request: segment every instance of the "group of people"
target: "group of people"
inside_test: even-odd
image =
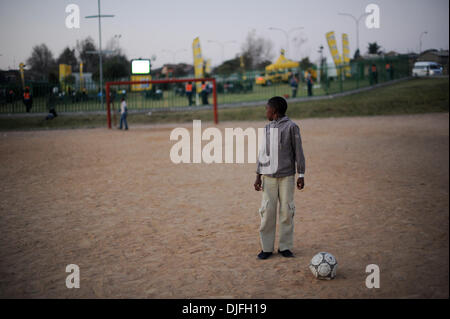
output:
[[[208,100],[208,96],[210,92],[210,87],[204,82],[206,81],[202,81],[201,84],[201,90],[200,95],[202,100],[202,104],[204,105],[208,105],[209,104]],[[193,84],[190,80],[185,86],[185,91],[189,106],[193,105],[193,100],[192,100],[194,92],[194,86]]]
[[[305,81],[307,86],[307,90],[308,96],[312,96],[313,94],[313,84],[314,84],[312,76],[310,72],[306,71],[305,72]],[[299,82],[298,76],[294,73],[291,78],[289,83],[291,87],[292,91],[292,97],[294,98],[296,97],[298,88]]]
[[[372,64],[370,68],[370,82],[373,86],[373,84],[378,84],[378,73],[377,66],[374,64]],[[394,78],[394,66],[390,63],[389,62],[385,64],[385,70],[386,80],[393,80]]]
[[[52,119],[58,116],[55,109],[56,107],[58,95],[58,88],[54,87],[48,96],[46,103],[48,111],[48,113],[45,119],[47,120]],[[33,107],[33,96],[32,91],[29,86],[26,86],[23,91],[21,100],[22,100],[24,106],[27,113],[30,113]],[[15,103],[15,93],[13,89],[9,89],[7,99],[7,103]]]
[[[49,95],[47,102],[47,107],[49,112],[46,116],[45,120],[50,120],[58,116],[55,109],[56,105],[56,98],[57,90],[55,93],[55,89],[54,87],[52,91]],[[30,113],[33,106],[33,96],[30,87],[26,86],[23,93],[22,97],[22,101],[26,109],[26,113]],[[14,94],[13,90],[12,91],[11,89],[9,93],[12,97]]]

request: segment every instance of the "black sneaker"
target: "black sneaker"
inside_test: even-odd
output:
[[[281,253],[283,257],[294,257],[293,253],[289,250],[280,251],[278,248],[278,253]]]
[[[272,252],[267,252],[261,251],[258,255],[257,257],[260,259],[265,259],[269,258],[272,254]]]

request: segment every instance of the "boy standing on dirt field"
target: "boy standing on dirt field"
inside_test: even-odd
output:
[[[121,100],[121,115],[119,129],[122,129],[123,125],[125,126],[124,129],[127,130],[128,130],[127,117],[128,111],[127,104],[124,97],[122,97]]]
[[[279,217],[279,247],[278,252],[284,257],[293,257],[292,249],[293,243],[295,205],[293,197],[295,185],[295,172],[299,174],[296,184],[299,190],[304,188],[305,161],[299,127],[285,115],[287,108],[287,101],[283,98],[277,96],[269,99],[266,108],[266,116],[270,123],[265,126],[265,138],[262,149],[258,158],[256,176],[254,187],[256,191],[263,191],[262,203],[259,212],[261,217],[260,236],[262,250],[257,257],[261,259],[266,259],[272,255],[274,249],[278,201],[280,202]]]

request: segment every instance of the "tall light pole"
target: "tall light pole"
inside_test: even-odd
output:
[[[321,80],[322,82],[321,75],[323,72],[323,49],[324,49],[323,45],[320,45],[319,48],[320,49],[316,52],[320,53],[320,60],[319,64],[320,66],[320,70],[318,76],[318,81],[320,84]]]
[[[114,15],[101,15],[101,13],[100,0],[98,0],[98,15],[87,16],[84,18],[98,18],[99,34],[99,53],[98,51],[99,57],[100,78],[101,104],[103,110],[103,75],[102,56],[103,52],[102,52],[101,31],[101,18],[114,17]]]
[[[423,31],[420,36],[419,39],[419,56],[422,52],[422,39],[423,35],[428,34],[428,31]]]
[[[223,65],[224,61],[224,54],[225,46],[226,44],[237,43],[235,40],[225,41],[227,42],[222,42],[214,40],[209,40],[206,42],[211,43],[216,43],[220,45],[221,49],[221,62]]]
[[[347,13],[338,13],[339,15],[348,16],[352,18],[355,22],[356,26],[356,33],[357,49],[361,55],[361,53],[359,45],[359,23],[363,17],[367,16],[370,13],[366,13],[362,14],[359,18],[357,18],[351,14]]]
[[[289,34],[294,31],[298,30],[302,30],[304,28],[302,27],[298,27],[291,29],[288,31],[285,30],[280,28],[273,27],[269,27],[269,30],[274,30],[283,32],[286,37],[286,44],[285,53],[285,57],[287,57],[287,52],[289,52]]]
[[[114,37],[114,43],[115,41],[114,45],[116,45],[116,48],[118,52],[116,53],[120,54],[121,53],[120,46],[120,40],[122,36],[121,34],[115,34]]]

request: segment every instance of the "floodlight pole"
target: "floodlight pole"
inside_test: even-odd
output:
[[[286,37],[286,41],[285,56],[287,59],[287,55],[288,51],[290,54],[289,47],[289,34],[293,31],[305,29],[302,27],[298,27],[291,29],[288,31],[285,30],[280,28],[270,27],[269,26],[269,30],[275,30],[283,32]]]
[[[423,35],[427,34],[429,32],[427,31],[423,31],[420,36],[419,39],[419,56],[422,52],[422,39]]]
[[[352,18],[355,22],[356,26],[356,33],[357,45],[357,49],[361,55],[361,52],[359,46],[359,23],[361,19],[369,14],[370,13],[366,13],[362,14],[359,18],[357,18],[351,14],[347,13],[338,13],[339,15],[348,16]]]
[[[103,76],[102,55],[102,51],[101,30],[101,18],[104,17],[114,17],[114,15],[101,15],[101,11],[100,0],[98,0],[98,15],[88,16],[84,17],[87,18],[98,18],[99,34],[99,58],[100,78],[100,88],[101,104],[102,110],[104,105],[103,100]]]
[[[225,44],[236,43],[236,41],[235,40],[225,41],[227,42],[222,42],[214,40],[209,40],[206,42],[212,43],[216,43],[220,45],[221,49],[221,61],[222,65],[224,62],[224,58]]]

